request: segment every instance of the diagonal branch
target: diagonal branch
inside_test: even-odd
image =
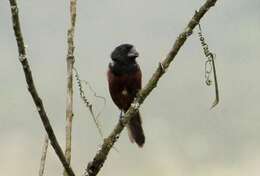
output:
[[[74,48],[75,50],[74,42],[74,38],[76,18],[76,4],[77,0],[70,0],[70,26],[68,30],[67,35],[68,51],[66,59],[67,63],[67,90],[66,109],[66,143],[65,156],[68,163],[70,164],[71,159],[71,155],[72,135],[72,130],[73,110],[73,72],[74,58],[75,60],[74,53]],[[67,176],[66,170],[64,170],[64,176]]]
[[[50,140],[51,144],[60,160],[67,172],[69,176],[75,176],[75,175],[72,169],[66,161],[64,154],[58,142],[51,125],[44,108],[42,100],[41,100],[35,87],[30,67],[27,58],[25,47],[21,30],[20,25],[19,17],[18,13],[18,9],[16,0],[9,0],[11,9],[13,28],[17,43],[19,55],[19,59],[22,65],[26,81],[28,86],[28,90],[30,93],[32,97],[43,124],[46,131]]]
[[[143,103],[145,99],[156,86],[159,80],[166,71],[170,64],[174,59],[180,49],[185,42],[188,37],[192,34],[193,30],[199,22],[200,20],[210,8],[210,7],[214,6],[217,0],[207,0],[202,6],[195,14],[190,21],[184,31],[179,35],[174,44],[172,48],[165,59],[161,62],[149,81],[143,89],[139,92],[137,97],[131,105],[131,106],[126,113],[124,117],[119,121],[114,129],[110,135],[105,139],[103,144],[102,144],[101,148],[97,153],[93,160],[88,164],[85,176],[96,176],[102,167],[105,161],[110,150],[119,137],[120,133],[121,133],[125,126],[138,110],[139,106]]]

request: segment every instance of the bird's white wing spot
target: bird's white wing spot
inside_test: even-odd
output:
[[[122,92],[122,95],[126,96],[128,93],[126,89],[125,88]]]

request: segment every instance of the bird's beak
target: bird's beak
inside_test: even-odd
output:
[[[139,54],[133,46],[132,49],[129,51],[128,56],[129,57],[138,57],[139,55]]]

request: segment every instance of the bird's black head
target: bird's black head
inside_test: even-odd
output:
[[[111,58],[114,62],[118,63],[123,64],[135,63],[135,59],[139,56],[139,54],[136,50],[134,46],[130,44],[122,44],[118,46],[117,46],[111,54]]]

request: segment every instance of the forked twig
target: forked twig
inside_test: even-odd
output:
[[[74,66],[75,75],[76,79],[79,89],[80,96],[82,100],[86,107],[87,108],[89,109],[93,122],[94,121],[96,128],[97,126],[98,132],[102,140],[104,140],[104,137],[102,129],[100,124],[99,117],[103,111],[106,105],[106,101],[105,97],[98,95],[97,94],[91,86],[87,81],[83,80],[80,79],[79,74],[76,68]],[[90,91],[93,93],[94,97],[99,98],[97,99],[102,99],[104,104],[100,111],[95,115],[93,108],[93,106],[91,102],[89,102],[87,98],[83,89],[82,82],[87,86],[88,86]],[[119,152],[119,150],[115,147],[113,145],[113,149],[117,152]]]
[[[87,108],[89,109],[93,122],[94,121],[96,128],[97,126],[98,132],[99,134],[102,139],[102,141],[104,137],[100,123],[98,118],[102,111],[105,106],[106,102],[105,98],[101,96],[98,96],[94,90],[92,88],[87,82],[88,81],[82,80],[80,79],[79,74],[76,68],[74,66],[73,70],[74,69],[76,79],[79,89],[80,96],[82,100],[86,107]],[[89,86],[90,90],[93,92],[94,96],[103,100],[104,100],[104,105],[101,111],[96,115],[95,114],[93,110],[93,106],[92,104],[87,98],[83,89],[82,82]]]

